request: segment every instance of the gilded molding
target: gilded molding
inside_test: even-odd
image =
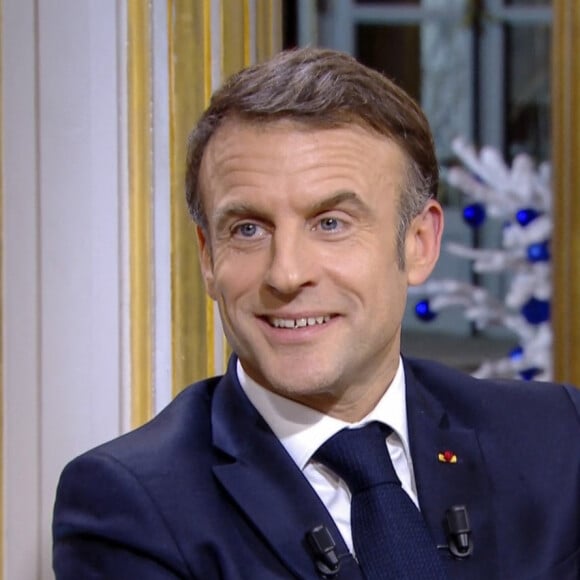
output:
[[[171,259],[172,339],[172,391],[175,395],[188,384],[213,372],[213,337],[213,304],[206,296],[198,264],[195,228],[188,214],[184,196],[185,166],[188,134],[208,102],[211,94],[211,72],[212,68],[211,41],[211,3],[207,0],[168,0],[168,17],[170,100],[171,225],[172,244]]]
[[[553,140],[554,194],[553,275],[554,285],[552,318],[554,333],[554,366],[556,379],[580,386],[580,358],[577,354],[580,347],[580,270],[577,266],[580,256],[580,163],[578,156],[580,148],[580,5],[577,0],[559,0],[553,3],[554,18],[553,33],[552,118]]]
[[[127,8],[128,28],[128,115],[129,209],[130,312],[131,392],[131,426],[137,426],[148,420],[153,415],[153,367],[152,282],[153,278],[152,229],[152,149],[151,126],[151,75],[150,4],[141,0],[128,0]]]
[[[222,28],[222,60],[221,73],[222,79],[225,79],[245,66],[249,65],[248,33],[249,25],[248,16],[247,1],[233,0],[222,0],[221,22]]]
[[[258,63],[265,60],[282,49],[282,5],[281,0],[256,0],[256,54]]]
[[[4,266],[3,243],[0,243],[0,580],[4,579],[4,554],[5,534],[4,527],[5,523],[4,514],[4,471],[4,380],[4,327],[3,308],[4,302],[3,298],[4,280],[3,276]],[[3,104],[3,59],[2,44],[0,41],[0,240],[4,239],[3,215],[4,201],[3,142],[4,129],[3,124],[3,113],[4,109]],[[0,35],[4,28],[3,7],[3,0],[0,0]]]

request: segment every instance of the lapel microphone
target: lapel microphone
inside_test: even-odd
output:
[[[454,505],[447,509],[445,516],[445,526],[448,543],[448,546],[438,546],[438,548],[447,548],[455,558],[462,559],[469,557],[473,551],[473,545],[472,532],[467,509],[465,505]]]
[[[318,525],[308,532],[306,535],[307,542],[313,555],[314,561],[317,569],[323,578],[331,578],[337,575],[340,569],[340,560],[336,553],[336,544],[329,530],[323,525]]]
[[[441,546],[436,546],[440,549],[447,549],[456,559],[464,559],[472,555],[474,545],[467,507],[463,505],[453,505],[445,512],[445,528],[448,544]],[[318,525],[306,534],[307,542],[312,554],[317,570],[323,578],[333,578],[340,572],[340,559],[336,552],[336,544],[328,528],[323,525]]]

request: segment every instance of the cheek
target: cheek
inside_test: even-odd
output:
[[[344,287],[348,287],[357,298],[363,309],[373,317],[381,318],[384,323],[384,318],[397,318],[403,311],[405,306],[407,287],[405,274],[400,269],[396,260],[385,253],[376,258],[368,257],[355,261],[345,261],[341,270],[341,279]]]
[[[322,263],[326,265],[327,270],[330,270],[345,280],[350,280],[352,284],[365,288],[371,289],[375,287],[378,289],[400,283],[399,279],[403,280],[403,274],[399,267],[395,253],[391,247],[387,246],[385,241],[385,245],[379,244],[361,244],[355,248],[341,248],[339,255],[326,256]]]
[[[242,255],[228,256],[216,254],[213,271],[214,275],[214,286],[216,293],[224,299],[225,307],[229,306],[229,301],[234,300],[259,288],[261,284],[261,277],[260,273],[259,260]]]

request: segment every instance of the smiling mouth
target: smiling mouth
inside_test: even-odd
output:
[[[306,317],[294,319],[289,319],[273,317],[267,317],[266,320],[272,327],[277,328],[294,329],[320,325],[327,323],[331,318],[330,314],[324,316],[310,317]]]

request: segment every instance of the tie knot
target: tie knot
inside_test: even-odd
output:
[[[384,483],[401,484],[394,470],[386,445],[386,438],[391,431],[389,428],[377,422],[373,422],[361,428],[345,429],[338,432],[320,447],[314,457],[331,469],[346,482],[352,494]]]

